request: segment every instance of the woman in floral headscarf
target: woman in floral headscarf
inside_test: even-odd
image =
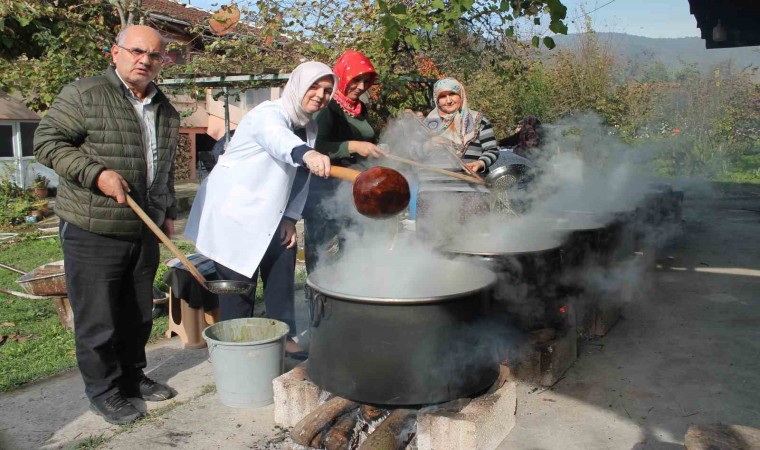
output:
[[[463,160],[468,169],[472,172],[483,172],[498,159],[498,149],[491,124],[482,114],[469,108],[464,86],[457,80],[453,78],[445,78],[438,81],[434,86],[434,96],[436,100],[436,109],[429,114],[425,120],[425,124],[433,133],[446,141],[447,147]]]
[[[367,106],[359,99],[373,84],[377,78],[377,72],[368,58],[360,52],[353,50],[347,50],[338,58],[332,70],[338,78],[338,85],[328,106],[316,116],[319,129],[315,147],[320,152],[330,157],[332,165],[362,168],[363,163],[370,157],[375,158],[382,156],[376,145],[376,134],[369,122]],[[318,259],[335,250],[336,242],[340,245],[339,232],[350,224],[348,212],[339,211],[341,202],[332,201],[341,182],[334,179],[318,179],[312,176],[309,188],[309,201],[303,215],[305,222],[305,248],[307,271],[311,272],[316,266]]]
[[[450,170],[461,170],[461,161],[470,173],[483,173],[497,160],[499,153],[491,124],[482,114],[469,108],[464,86],[454,78],[444,78],[434,84],[434,97],[436,101],[436,108],[424,120],[425,125],[433,137],[416,153],[428,163]],[[417,208],[417,230],[430,239],[446,239],[455,225],[464,223],[468,217],[485,213],[490,209],[490,199],[488,190],[481,186],[431,172],[419,172],[419,190]]]

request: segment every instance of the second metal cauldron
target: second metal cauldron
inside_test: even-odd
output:
[[[307,287],[311,314],[309,375],[316,384],[331,393],[359,402],[386,405],[416,405],[438,403],[472,395],[489,387],[499,374],[498,357],[492,336],[483,324],[489,310],[491,289],[496,280],[496,276],[469,265],[476,283],[470,282],[464,291],[430,297],[382,298],[368,293],[364,296],[348,295],[335,291],[324,274],[318,270],[308,276]]]

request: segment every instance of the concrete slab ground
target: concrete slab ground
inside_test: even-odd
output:
[[[638,288],[636,299],[623,306],[623,319],[603,338],[580,345],[580,357],[553,389],[519,384],[516,426],[499,448],[527,450],[662,449],[683,448],[683,439],[689,425],[722,422],[760,428],[760,283],[760,188],[744,187],[725,195],[687,189],[682,234],[660,257]],[[89,411],[79,374],[74,370],[0,396],[0,449],[63,448],[156,449],[173,448],[191,449],[236,448],[281,449],[285,431],[274,426],[272,405],[255,409],[232,409],[220,404],[213,391],[213,377],[206,350],[183,350],[178,339],[164,340],[149,348],[149,376],[168,382],[180,392],[177,399],[148,405],[153,415],[131,426],[111,426]],[[302,293],[296,293],[300,331],[306,320]]]

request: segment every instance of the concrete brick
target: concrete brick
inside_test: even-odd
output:
[[[482,450],[491,450],[497,448],[513,428],[515,424],[516,400],[516,382],[508,381],[498,390],[492,394],[483,395],[474,399],[458,413],[445,412],[421,413],[417,415],[417,450],[459,450],[463,449]]]
[[[546,387],[553,386],[572,365],[577,358],[577,333],[575,328],[571,328],[564,336],[557,338],[550,343],[545,345],[541,350],[541,376],[539,384]]]
[[[303,367],[299,365],[292,370],[280,376],[273,380],[274,400],[274,423],[283,427],[293,427],[303,418],[316,409],[322,389],[304,377],[305,371]]]
[[[744,426],[718,423],[716,424],[691,425],[688,430],[684,440],[686,450],[748,450],[760,448],[760,429]]]
[[[574,326],[564,335],[551,340],[547,342],[525,345],[519,353],[514,369],[515,378],[523,382],[544,386],[552,386],[560,379],[566,370],[570,368],[577,358],[577,333]]]
[[[589,316],[590,316],[588,332],[594,336],[605,336],[619,320],[621,316],[621,306],[609,305],[607,306],[596,306],[591,309]]]

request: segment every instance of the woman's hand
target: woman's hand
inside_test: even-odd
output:
[[[485,169],[485,164],[483,161],[477,160],[479,161],[469,162],[471,163],[466,163],[465,166],[470,173],[474,174]]]
[[[330,160],[328,156],[322,154],[315,150],[308,150],[303,157],[304,164],[310,171],[310,172],[318,176],[325,178],[329,177],[330,169]]]
[[[295,225],[292,221],[283,218],[281,222],[279,235],[282,240],[281,243],[283,245],[288,249],[292,248],[296,245],[297,241],[297,237]]]
[[[348,147],[349,153],[354,154],[358,154],[364,157],[368,157],[377,158],[384,156],[383,154],[374,143],[365,141],[348,141]]]

